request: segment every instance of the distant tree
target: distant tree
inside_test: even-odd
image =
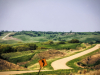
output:
[[[65,42],[64,41],[60,41],[59,44],[65,44]]]
[[[50,44],[50,45],[54,43],[51,39],[50,41],[49,39],[48,44]]]
[[[17,51],[20,52],[21,51],[25,51],[29,50],[29,46],[23,45],[21,45],[17,47]]]
[[[79,43],[79,40],[75,39],[73,39],[68,42],[70,43]]]
[[[72,30],[69,32],[72,33]]]
[[[27,43],[26,45],[28,46],[30,50],[36,50],[36,49],[38,46],[36,44],[32,43]]]

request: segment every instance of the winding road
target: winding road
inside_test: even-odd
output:
[[[51,63],[51,66],[55,69],[53,70],[64,69],[72,69],[72,68],[67,66],[66,63],[69,61],[84,55],[96,50],[99,48],[100,48],[100,44],[97,44],[96,46],[92,48],[82,52],[76,54],[62,59],[57,60]],[[27,73],[34,72],[38,72],[39,70],[36,70],[32,71],[12,71],[0,72],[0,75],[5,75],[16,74]],[[6,39],[4,38],[11,34],[12,33],[10,33],[8,34],[4,37],[1,39]],[[42,71],[53,71],[51,70],[41,70]]]
[[[51,63],[51,66],[55,69],[53,70],[64,69],[72,69],[72,68],[67,66],[66,63],[69,61],[84,55],[96,50],[99,48],[100,48],[100,44],[97,44],[96,46],[92,48],[82,52],[76,54],[62,59],[57,60]]]

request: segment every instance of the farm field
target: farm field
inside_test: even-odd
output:
[[[49,74],[56,75],[61,74],[61,75],[65,74],[69,74],[73,72],[74,73],[78,73],[79,70],[84,71],[82,70],[87,69],[87,73],[88,72],[93,69],[88,68],[76,67],[77,69],[70,70],[72,69],[64,70],[59,70],[53,71],[52,72],[53,68],[51,65],[51,63],[59,59],[67,57],[75,54],[86,50],[95,46],[95,45],[100,43],[100,32],[71,32],[73,33],[67,32],[43,32],[28,31],[24,31],[20,32],[2,32],[1,36],[0,37],[0,59],[6,60],[5,63],[7,60],[7,64],[9,62],[19,66],[24,68],[22,69],[25,70],[26,70],[26,67],[28,71],[33,70],[39,70],[40,67],[38,61],[41,59],[45,58],[48,64],[48,65],[41,69],[44,70],[50,70],[51,71],[51,72],[41,72],[40,75],[45,74],[43,75]],[[7,68],[0,69],[2,71],[10,71],[14,70],[7,67]],[[73,64],[73,62],[70,61],[69,60],[68,65],[70,66],[69,61],[70,62],[72,66],[71,67],[75,68],[75,66],[77,65]],[[1,39],[8,34],[10,33],[12,33],[4,39]],[[99,55],[99,53],[100,49],[95,51],[98,52]],[[34,74],[34,75],[38,73],[32,73],[28,75]],[[75,60],[74,62],[79,62],[79,61],[77,58],[78,61]],[[99,60],[98,60],[97,64],[98,66],[99,64]],[[19,69],[14,69],[15,70],[21,70]],[[93,52],[92,54],[91,52],[91,57],[93,54]],[[81,58],[83,59],[87,58],[85,57],[83,57],[85,58]],[[23,75],[27,75],[29,74],[25,74]],[[86,56],[89,57],[89,55]],[[83,63],[83,62],[80,63],[84,64]],[[94,64],[93,64],[91,65],[96,65]],[[80,58],[80,62],[81,60]],[[95,54],[95,52],[94,53]]]

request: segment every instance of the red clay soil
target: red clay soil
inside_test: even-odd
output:
[[[20,66],[13,63],[11,63],[5,60],[1,59],[0,60],[0,70],[29,70],[27,68],[21,67]]]

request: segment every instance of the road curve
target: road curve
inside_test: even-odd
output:
[[[84,55],[96,50],[99,48],[100,48],[100,44],[97,44],[96,46],[92,48],[82,52],[76,54],[62,59],[57,60],[51,63],[51,66],[55,69],[53,70],[64,69],[72,69],[72,68],[67,66],[66,63],[69,61]]]

